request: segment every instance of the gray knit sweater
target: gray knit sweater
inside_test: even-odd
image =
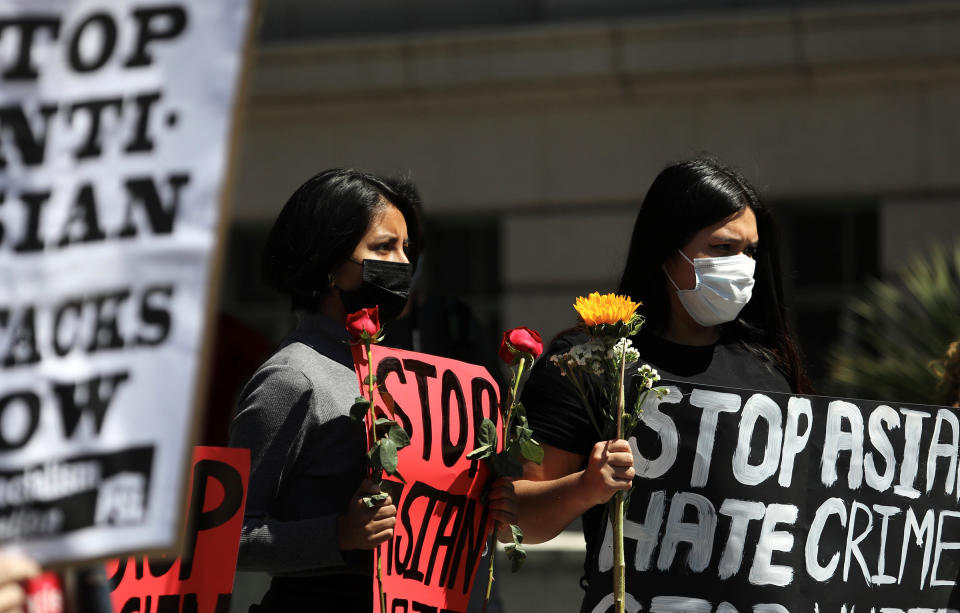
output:
[[[340,552],[335,523],[364,477],[364,429],[349,418],[349,409],[360,390],[343,325],[318,314],[302,315],[298,326],[271,357],[255,373],[241,393],[238,412],[230,427],[230,446],[251,449],[251,476],[239,549],[238,569],[263,571],[282,576],[304,576],[342,573],[371,574],[370,552]]]

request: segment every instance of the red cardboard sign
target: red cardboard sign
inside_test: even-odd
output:
[[[213,447],[195,447],[190,487],[190,503],[182,556],[175,558],[154,558],[145,560],[141,557],[113,560],[107,563],[106,569],[114,611],[118,613],[152,613],[156,611],[189,611],[199,613],[227,613],[232,589],[250,469],[249,449]]]
[[[375,392],[374,399],[379,412],[385,410],[410,433],[411,445],[400,450],[398,470],[407,483],[385,476],[383,488],[390,493],[399,513],[393,539],[379,548],[388,612],[436,611],[442,613],[464,613],[475,573],[492,525],[480,497],[489,473],[484,462],[467,460],[465,456],[477,447],[476,436],[483,417],[499,423],[499,389],[484,367],[424,354],[374,346],[372,359],[377,380],[386,393]],[[365,396],[368,368],[362,345],[354,347],[355,367]],[[374,604],[379,598],[374,569]]]

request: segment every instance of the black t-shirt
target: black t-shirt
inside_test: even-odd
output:
[[[782,373],[770,362],[753,353],[737,342],[722,340],[716,344],[705,346],[688,346],[671,342],[651,334],[641,333],[632,339],[641,356],[640,361],[629,367],[627,377],[641,364],[650,364],[664,380],[696,383],[755,390],[790,393],[791,389]],[[552,342],[547,351],[535,365],[523,390],[522,401],[538,441],[574,453],[587,455],[600,437],[587,414],[580,397],[572,385],[549,359],[552,355],[566,352],[573,346],[587,341],[589,337],[584,332],[575,331],[562,334]],[[594,407],[600,400],[599,379],[590,376],[587,381],[587,394]]]
[[[640,351],[640,361],[629,368],[631,372],[643,364],[650,364],[665,381],[688,382],[754,390],[790,393],[791,389],[786,379],[773,363],[752,352],[737,342],[724,339],[714,345],[704,346],[691,346],[676,344],[651,334],[642,333],[633,338],[634,346]],[[587,409],[573,386],[549,360],[552,355],[566,352],[573,346],[587,341],[589,337],[583,332],[575,331],[560,335],[533,368],[521,397],[537,441],[568,451],[586,456],[601,437],[586,413]],[[583,527],[587,550],[585,568],[588,580],[592,573],[592,564],[603,537],[603,505],[597,505],[583,515]],[[593,408],[601,399],[599,378],[592,377],[587,380],[586,393]],[[635,480],[635,487],[642,483]]]

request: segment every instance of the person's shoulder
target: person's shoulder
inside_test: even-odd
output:
[[[551,340],[545,352],[546,355],[551,355],[567,351],[574,346],[581,344],[589,340],[589,335],[581,329],[577,328],[570,328],[559,333]]]
[[[351,370],[300,342],[289,342],[285,341],[272,355],[257,368],[242,391],[239,404],[243,405],[250,396],[267,392],[271,395],[282,392],[286,396],[298,396],[315,388],[325,380],[329,379],[331,373],[352,374]]]
[[[309,380],[327,377],[334,373],[338,374],[353,373],[352,369],[334,358],[316,350],[308,344],[298,341],[285,342],[258,370],[270,370],[281,372],[295,371],[300,373]]]
[[[251,376],[238,397],[241,410],[248,405],[256,406],[260,404],[255,398],[264,397],[288,396],[292,398],[298,397],[312,388],[311,380],[297,361],[289,359],[291,353],[284,348],[275,353],[262,364],[257,369]]]

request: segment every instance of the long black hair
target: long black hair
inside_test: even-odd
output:
[[[291,297],[293,309],[313,310],[330,290],[328,276],[339,264],[349,258],[377,213],[388,203],[395,205],[405,218],[409,242],[406,255],[414,266],[421,247],[420,199],[416,189],[408,179],[387,178],[353,169],[329,169],[315,175],[303,183],[288,199],[272,228],[263,253],[262,270],[264,282],[278,291]]]
[[[619,291],[643,303],[643,315],[657,329],[663,329],[671,316],[667,284],[662,267],[667,258],[686,245],[699,230],[735,215],[748,206],[756,216],[760,243],[756,255],[755,284],[752,297],[735,321],[722,325],[722,333],[737,340],[749,350],[775,362],[796,393],[812,393],[813,389],[807,377],[800,353],[791,333],[786,319],[778,249],[779,239],[774,219],[759,198],[755,190],[740,173],[712,158],[699,158],[672,164],[661,171],[650,187],[637,216]]]

